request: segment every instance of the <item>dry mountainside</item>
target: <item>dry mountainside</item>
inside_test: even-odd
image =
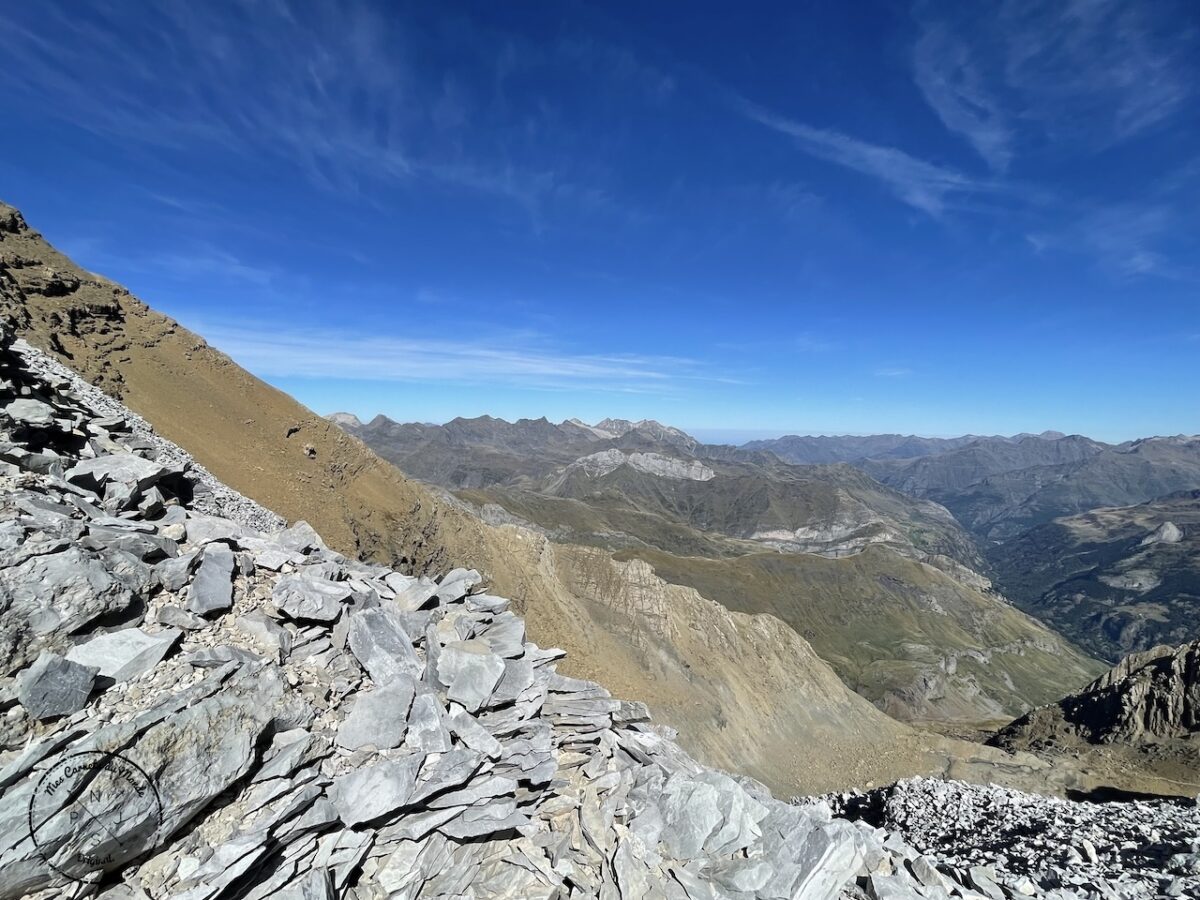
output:
[[[997,778],[1016,785],[1043,787],[1058,774],[1033,757],[1014,758],[987,748],[930,737],[891,720],[846,687],[800,635],[772,616],[736,614],[689,588],[667,584],[640,561],[617,562],[606,550],[554,543],[536,531],[509,525],[490,528],[448,495],[408,480],[354,438],[246,372],[200,337],[152,310],[120,286],[81,269],[55,250],[11,207],[0,205],[0,311],[22,337],[120,399],[227,485],[291,521],[308,520],[333,549],[420,576],[465,566],[480,571],[497,594],[513,597],[534,641],[568,651],[563,673],[599,681],[622,698],[649,702],[657,719],[678,729],[681,744],[704,763],[754,776],[784,794],[824,790],[917,774],[952,772],[958,777]]]
[[[528,641],[524,621],[471,570],[456,568],[433,580],[346,558],[302,521],[282,530],[273,514],[222,486],[130,412],[0,328],[0,638],[6,650],[0,680],[0,900],[101,896],[105,900],[384,900],[388,898],[607,898],[615,900],[827,900],[844,895],[897,898],[1002,897],[993,882],[919,855],[894,834],[833,816],[828,805],[782,803],[759,783],[699,765],[675,743],[671,730],[652,724],[644,704],[615,699],[603,687],[556,671],[564,652]],[[1031,883],[1017,888],[1022,896],[1072,897]]]
[[[379,415],[364,426],[336,414],[332,417],[405,472],[451,490],[492,522],[514,521],[536,527],[558,544],[592,544],[645,563],[669,583],[687,586],[735,611],[776,616],[809,642],[847,684],[898,720],[964,723],[1000,722],[1076,689],[1104,668],[992,590],[974,542],[943,506],[903,495],[849,465],[791,465],[765,453],[702,444],[681,431],[653,422],[506,421],[489,416],[453,420],[441,426],[397,423]]]

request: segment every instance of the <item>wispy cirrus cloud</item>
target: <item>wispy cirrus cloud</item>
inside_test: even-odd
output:
[[[884,367],[876,369],[874,373],[877,377],[890,378],[903,378],[913,375],[912,368],[895,366],[896,367]]]
[[[986,179],[976,178],[951,168],[920,159],[898,148],[872,143],[835,130],[818,128],[776,113],[743,98],[734,101],[740,112],[751,120],[792,138],[800,149],[813,156],[877,179],[904,203],[937,219],[954,203],[964,198],[984,193],[996,193],[1000,186]]]
[[[602,92],[662,104],[674,90],[670,76],[639,60],[632,52],[594,40],[576,39],[513,47],[506,36],[458,19],[449,11],[432,26],[365,0],[333,0],[317,4],[270,0],[235,0],[220,4],[160,3],[132,17],[119,5],[99,1],[87,4],[47,4],[34,15],[0,13],[0,45],[5,46],[6,64],[0,68],[0,88],[74,127],[185,172],[194,155],[227,154],[230,170],[289,167],[322,192],[374,202],[380,186],[421,186],[481,194],[519,206],[534,215],[552,205],[611,216],[629,213],[599,170],[578,163],[582,154],[569,152],[570,131],[556,125],[554,110],[538,107],[513,109],[504,81],[515,71],[560,63]]]
[[[736,379],[714,372],[695,359],[671,356],[573,353],[547,345],[539,336],[526,333],[472,335],[463,339],[412,338],[391,336],[371,336],[323,331],[319,333],[281,330],[274,326],[258,328],[240,322],[205,322],[202,331],[212,344],[255,373],[266,378],[306,378],[469,385],[499,385],[542,390],[583,390],[618,393],[677,393],[698,382],[739,383]]]
[[[1002,172],[1007,169],[1013,155],[1012,143],[1014,135],[1007,116],[989,90],[970,46],[956,35],[943,23],[932,23],[924,26],[914,48],[914,69],[916,83],[947,129],[964,136],[993,170]]]
[[[1034,0],[1004,0],[1000,3],[966,5],[954,9],[951,18],[923,3],[917,5],[918,34],[912,56],[914,82],[947,129],[962,136],[995,171],[1003,172],[1020,152],[1038,152],[1049,144],[1093,153],[1156,127],[1183,111],[1196,91],[1198,30],[1186,24],[1185,7],[1171,3],[1140,4],[1111,0],[1076,0],[1049,4]]]

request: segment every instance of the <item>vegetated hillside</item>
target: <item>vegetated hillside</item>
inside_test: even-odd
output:
[[[977,748],[927,738],[895,723],[848,690],[795,632],[773,618],[735,614],[688,589],[666,585],[641,564],[614,562],[605,551],[552,543],[536,532],[514,527],[489,528],[453,499],[407,479],[354,438],[246,372],[200,337],[150,309],[118,285],[78,268],[29,228],[16,210],[0,204],[0,313],[29,340],[127,404],[229,485],[292,520],[307,519],[335,549],[417,573],[469,566],[484,572],[495,592],[522,600],[531,637],[544,646],[561,646],[572,655],[566,671],[601,681],[621,697],[648,701],[660,720],[678,728],[682,743],[710,764],[753,775],[788,793],[943,769],[957,758],[974,760]],[[990,773],[991,758],[979,764]]]
[[[402,426],[379,419],[358,431],[398,464],[443,480],[491,520],[530,523],[558,542],[591,544],[651,563],[656,574],[739,611],[769,612],[791,625],[859,692],[899,718],[966,722],[1001,720],[1087,682],[1101,667],[990,591],[975,544],[942,506],[902,495],[849,465],[794,466],[770,454],[701,445],[658,423],[641,423],[615,437],[611,425],[552,424],[546,421],[456,420],[444,426]]]
[[[1005,749],[1034,751],[1050,760],[1071,758],[1082,761],[1083,766],[1128,784],[1165,778],[1192,784],[1200,777],[1200,746],[1195,739],[1200,732],[1200,640],[1176,646],[1161,646],[1128,656],[1084,689],[1030,712],[1003,728],[989,742]]]
[[[1062,515],[1072,515],[1104,506],[1117,506],[1139,503],[1177,491],[1200,488],[1200,438],[1180,436],[1148,438],[1111,446],[1078,435],[1051,439],[1030,437],[1014,442],[985,439],[942,454],[909,461],[867,461],[862,466],[880,481],[913,496],[931,499],[947,507],[964,526],[981,541],[985,549]]]
[[[993,560],[1007,594],[1027,611],[1050,623],[1096,656],[1114,662],[1126,654],[1164,644],[1178,644],[1200,634],[1200,490],[1193,489],[1132,506],[1096,509],[1041,525],[994,549]]]
[[[1101,667],[1025,614],[991,595],[967,587],[926,564],[899,557],[882,547],[870,547],[853,556],[831,559],[796,554],[756,553],[719,561],[646,550],[631,550],[619,555],[647,559],[657,574],[671,582],[687,585],[742,612],[769,613],[790,624],[832,664],[844,681],[893,716],[901,719],[973,722],[1004,719],[1008,711],[1053,700],[1056,684],[1083,684]]]

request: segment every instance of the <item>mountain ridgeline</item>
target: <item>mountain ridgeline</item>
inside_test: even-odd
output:
[[[767,451],[702,444],[681,431],[652,421],[552,422],[545,420],[456,419],[443,426],[400,424],[381,416],[356,427],[341,413],[335,418],[405,472],[451,490],[493,523],[511,522],[538,529],[554,542],[593,545],[616,553],[618,559],[641,561],[670,583],[687,586],[735,611],[775,615],[804,637],[850,686],[898,719],[966,722],[999,721],[1081,685],[1100,671],[1098,664],[1013,607],[992,589],[976,542],[941,504],[904,495],[849,463],[796,466]]]
[[[890,718],[847,686],[796,630],[775,617],[734,611],[687,585],[667,583],[642,559],[619,559],[603,547],[553,541],[540,529],[487,521],[444,490],[414,481],[339,428],[244,370],[198,335],[152,309],[119,285],[81,268],[58,252],[11,207],[0,204],[0,316],[14,332],[150,422],[161,436],[181,446],[216,478],[288,520],[308,520],[334,550],[416,576],[465,567],[479,570],[493,593],[513,598],[534,642],[568,651],[560,672],[603,682],[617,697],[648,702],[659,721],[678,729],[680,744],[708,764],[755,777],[786,795],[935,772],[1033,786],[1047,784],[1047,765],[919,731]],[[16,740],[3,751],[20,754],[23,742]],[[1087,681],[1070,674],[1068,688]],[[1036,696],[1058,697],[1048,688]]]

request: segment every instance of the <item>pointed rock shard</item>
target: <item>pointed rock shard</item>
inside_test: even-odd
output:
[[[285,887],[273,895],[276,900],[336,900],[336,895],[329,871],[323,868],[310,871],[292,884]]]
[[[233,552],[227,545],[214,543],[206,545],[201,556],[200,563],[189,590],[188,610],[198,615],[206,616],[216,612],[222,612],[232,607],[232,581],[235,562]]]
[[[403,743],[406,748],[432,753],[448,751],[451,747],[451,741],[444,719],[444,711],[441,700],[434,693],[421,693],[414,698],[408,718],[407,734]]]
[[[96,667],[81,664],[44,651],[31,666],[18,674],[16,680],[16,694],[21,704],[34,719],[42,720],[75,712],[86,705],[98,671]]]
[[[132,679],[152,668],[167,655],[183,634],[175,628],[151,634],[137,628],[129,628],[95,637],[71,649],[65,657],[70,661],[97,669],[99,675],[109,678],[118,683]]]
[[[378,686],[385,684],[394,678],[404,676],[419,678],[425,666],[418,656],[409,637],[398,620],[394,610],[386,607],[380,607],[357,612],[351,615],[348,641],[352,653]]]
[[[499,758],[503,747],[498,740],[472,716],[460,712],[447,718],[447,723],[451,731],[459,737],[466,746],[493,759]]]
[[[256,609],[236,620],[235,625],[262,647],[274,653],[278,659],[286,659],[292,648],[293,640],[292,633],[261,611]]]
[[[459,703],[470,712],[476,712],[487,703],[505,671],[504,661],[489,648],[487,644],[480,640],[453,641],[441,649],[438,661],[438,677],[441,683],[447,687],[449,699]]]
[[[407,719],[416,689],[416,681],[410,676],[398,673],[388,682],[370,691],[358,694],[351,710],[339,729],[336,740],[339,746],[353,750],[371,746],[378,750],[383,750],[398,747],[404,739],[407,728]]]
[[[343,823],[350,827],[379,818],[406,805],[412,795],[417,773],[425,757],[424,753],[413,753],[399,759],[391,759],[349,772],[334,779],[330,792],[330,797]]]
[[[350,599],[352,592],[347,584],[328,580],[301,572],[282,576],[272,590],[272,600],[280,611],[292,619],[299,621],[332,622],[340,615],[343,602]]]

